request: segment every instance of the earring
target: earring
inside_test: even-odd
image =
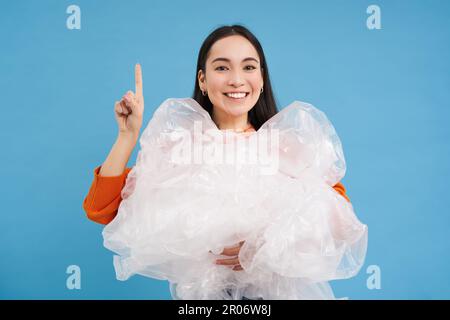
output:
[[[263,86],[261,89],[261,93],[263,93]]]
[[[205,96],[207,95],[207,92],[202,90],[202,95]]]

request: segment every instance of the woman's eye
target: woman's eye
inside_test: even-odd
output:
[[[257,68],[251,65],[249,65],[244,68],[247,70],[253,70]],[[216,70],[221,71],[225,70],[223,69],[228,67],[223,66],[220,66],[215,69]]]

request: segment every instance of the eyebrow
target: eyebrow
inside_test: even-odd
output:
[[[210,63],[218,62],[216,61],[221,61],[230,62],[230,59],[221,57],[215,59]],[[260,62],[256,59],[252,57],[248,57],[244,59],[243,58],[242,62],[249,61],[256,61],[254,62],[258,63]]]

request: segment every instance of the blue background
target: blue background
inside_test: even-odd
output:
[[[2,203],[0,229],[0,299],[171,299],[167,282],[136,276],[124,282],[116,281],[110,252],[102,246],[102,226],[87,219],[81,205],[93,179],[93,169],[104,161],[118,134],[112,106],[128,89],[134,90],[134,63],[140,62],[143,68],[146,124],[155,110],[167,97],[190,97],[194,85],[197,54],[203,40],[213,29],[224,24],[243,23],[258,37],[265,51],[273,86],[280,108],[295,100],[307,101],[325,112],[334,125],[343,143],[348,169],[343,181],[359,219],[369,226],[369,246],[365,264],[356,278],[331,282],[337,297],[347,296],[352,299],[450,299],[450,221],[448,203],[450,93],[449,1],[358,1],[217,1],[56,1],[3,1],[0,10],[0,79],[2,122],[1,191]],[[370,30],[366,27],[367,7],[372,4],[380,5],[382,30]],[[71,3],[81,7],[81,30],[66,29],[67,8]],[[73,264],[81,267],[81,290],[68,290],[66,268]],[[381,271],[381,290],[369,290],[366,285],[369,265],[378,265]],[[127,166],[134,165],[137,153],[136,148]]]

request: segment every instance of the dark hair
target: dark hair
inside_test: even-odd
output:
[[[215,42],[223,38],[234,35],[239,35],[245,37],[254,46],[260,57],[260,63],[263,80],[263,92],[260,96],[254,107],[249,111],[248,115],[250,124],[257,130],[270,118],[277,113],[277,108],[270,81],[268,69],[264,53],[259,41],[257,39],[248,29],[240,25],[233,25],[231,26],[222,26],[213,31],[204,41],[200,49],[197,62],[195,86],[192,98],[198,102],[210,115],[212,117],[213,106],[208,96],[203,96],[200,89],[198,77],[199,70],[203,70],[205,73],[207,56],[210,49]]]

